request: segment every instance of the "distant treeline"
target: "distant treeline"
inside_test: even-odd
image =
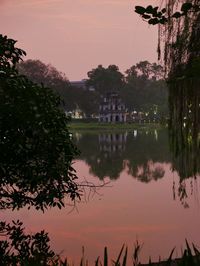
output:
[[[168,94],[165,82],[163,76],[163,67],[155,63],[150,63],[147,61],[142,61],[132,66],[122,74],[119,70],[118,66],[114,65],[110,65],[106,68],[101,65],[98,66],[87,73],[88,78],[85,82],[85,88],[72,86],[66,76],[50,64],[45,64],[39,60],[28,60],[18,64],[18,69],[20,73],[26,75],[34,82],[41,84],[41,83],[51,88],[59,94],[63,100],[63,106],[66,111],[72,111],[78,108],[81,109],[86,116],[90,116],[98,113],[99,104],[101,100],[101,96],[107,92],[114,91],[118,92],[125,103],[129,111],[146,112],[157,112],[160,117],[166,117],[168,113],[167,103],[168,101]]]

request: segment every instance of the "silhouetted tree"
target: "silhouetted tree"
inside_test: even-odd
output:
[[[110,91],[117,90],[123,85],[123,79],[124,79],[123,75],[119,70],[119,68],[115,65],[109,65],[108,68],[105,68],[101,65],[98,66],[98,67],[88,72],[88,76],[89,78],[87,82],[88,86],[93,86],[99,94],[103,94]]]
[[[134,65],[125,71],[125,84],[121,90],[120,89],[120,94],[123,99],[130,110],[134,110],[152,113],[152,116],[155,110],[160,119],[162,116],[167,116],[168,114],[167,106],[168,96],[168,92],[165,83],[163,79],[163,68],[159,65],[155,63],[150,63],[147,61],[142,61]]]
[[[49,64],[45,64],[39,60],[30,60],[22,61],[16,66],[20,74],[27,76],[30,80],[39,85],[43,84],[43,85],[52,89],[61,96],[62,104],[63,108],[67,111],[73,111],[78,107],[88,116],[94,113],[97,113],[98,108],[98,104],[95,104],[97,100],[96,92],[92,92],[88,90],[84,90],[83,88],[73,87],[69,81],[63,73],[59,72],[56,68]]]
[[[46,64],[42,62],[39,60],[32,60],[30,59],[25,61],[21,61],[17,64],[17,68],[20,74],[24,75],[30,80],[35,83],[39,85],[43,84],[46,87],[48,87],[52,89],[57,93],[58,93],[61,98],[62,102],[62,105],[64,108],[69,110],[74,108],[76,106],[73,103],[74,94],[69,81],[65,75],[50,64]]]
[[[1,152],[0,157],[0,208],[19,208],[28,205],[43,209],[49,206],[64,206],[64,198],[66,194],[73,200],[79,195],[78,190],[75,171],[72,167],[72,161],[78,152],[71,140],[68,129],[68,119],[60,108],[60,98],[51,90],[43,86],[35,84],[24,76],[19,75],[16,66],[25,52],[15,46],[16,41],[0,35],[0,135],[0,148]]]
[[[0,232],[1,236],[0,245],[0,251],[1,265],[5,266],[5,265],[9,266],[20,265],[36,265],[40,266],[45,265],[53,265],[53,261],[56,261],[56,257],[54,251],[51,250],[49,244],[49,239],[48,234],[43,231],[39,232],[35,234],[25,234],[22,222],[18,221],[14,221],[10,224],[5,222],[0,222]]]
[[[65,75],[61,72],[60,72],[54,67],[50,64],[45,64],[39,60],[33,60],[29,59],[29,60],[18,62],[20,63],[16,66],[20,74],[27,76],[29,79],[35,83],[45,85],[46,87],[55,88],[61,83],[61,85],[64,81],[66,83],[70,83],[69,82]]]

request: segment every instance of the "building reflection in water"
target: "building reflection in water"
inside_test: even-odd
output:
[[[133,132],[134,137],[136,138],[138,133],[137,129],[136,131],[135,129]]]
[[[122,151],[125,151],[127,138],[127,132],[122,132],[124,133],[103,133],[99,134],[98,139],[99,137],[99,145],[100,151],[102,151],[107,152],[112,154],[115,153]]]

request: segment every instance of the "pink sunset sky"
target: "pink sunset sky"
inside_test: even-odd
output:
[[[101,64],[105,67],[111,64],[116,64],[122,72],[138,62],[144,60],[148,60],[151,62],[157,62],[156,48],[157,44],[157,27],[150,26],[141,19],[134,11],[134,5],[143,5],[147,6],[149,4],[158,5],[159,0],[0,0],[0,8],[1,12],[0,21],[1,34],[5,34],[11,38],[18,40],[18,47],[23,48],[27,53],[26,59],[39,59],[45,63],[50,63],[60,71],[64,72],[70,80],[80,80],[87,77],[87,72]]]

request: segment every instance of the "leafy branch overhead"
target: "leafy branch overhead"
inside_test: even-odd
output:
[[[6,73],[9,74],[16,74],[16,64],[19,63],[26,54],[27,53],[23,50],[15,46],[16,42],[16,41],[0,34],[0,73],[1,75]]]
[[[196,4],[188,3],[187,2],[182,4],[180,11],[177,11],[173,13],[173,14],[169,16],[166,8],[159,9],[159,7],[158,6],[154,7],[151,5],[147,6],[146,8],[142,6],[135,6],[135,12],[139,14],[144,20],[148,21],[149,24],[154,25],[159,24],[163,24],[167,23],[170,19],[174,18],[177,19],[183,16],[187,16],[188,12],[196,12],[200,11],[200,5]]]

